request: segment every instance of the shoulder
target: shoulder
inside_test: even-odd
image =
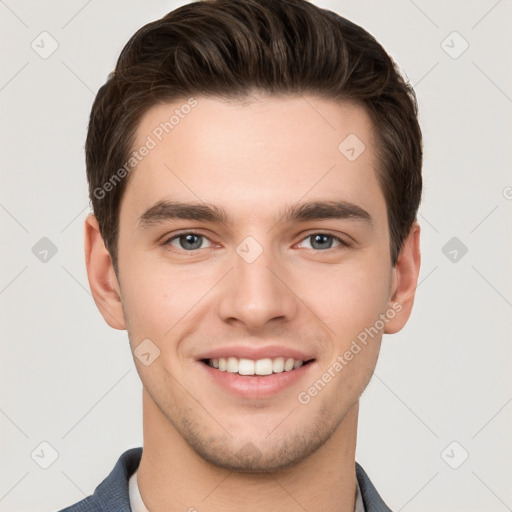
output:
[[[385,503],[374,486],[364,469],[356,462],[356,475],[360,489],[365,509],[365,512],[392,512],[390,508]]]
[[[131,512],[129,499],[128,482],[130,477],[138,467],[142,456],[142,447],[135,447],[127,450],[121,455],[110,473],[96,488],[93,494],[58,512]]]

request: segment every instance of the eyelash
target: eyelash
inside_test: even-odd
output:
[[[326,252],[345,247],[350,247],[351,245],[343,239],[327,232],[319,231],[311,233],[300,240],[302,242],[316,235],[321,235],[329,237],[338,242],[339,242],[339,245],[335,247],[331,247],[324,250],[312,248],[307,250],[309,250],[320,253],[321,252]],[[195,232],[191,231],[182,232],[166,240],[163,244],[165,246],[171,246],[171,242],[187,235],[193,235],[204,238],[208,240],[210,239],[207,236],[200,233]],[[189,253],[193,253],[198,251],[199,249],[190,250],[188,251],[184,249],[178,248],[174,248],[181,252]]]

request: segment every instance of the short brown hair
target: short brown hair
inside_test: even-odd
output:
[[[415,221],[421,198],[422,136],[417,117],[417,104],[414,91],[401,75],[396,65],[375,38],[362,28],[335,13],[318,7],[305,0],[206,0],[187,4],[140,28],[123,48],[115,68],[97,94],[91,112],[85,149],[89,194],[102,237],[112,259],[114,268],[118,273],[119,208],[128,178],[108,187],[108,194],[103,187],[128,160],[141,116],[152,106],[195,94],[231,99],[247,99],[254,90],[277,95],[300,95],[307,93],[330,99],[354,101],[364,106],[371,117],[377,137],[378,177],[386,202],[390,239],[390,262],[395,265],[404,240]]]

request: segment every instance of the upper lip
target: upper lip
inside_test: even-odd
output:
[[[229,347],[219,347],[208,351],[201,355],[196,359],[200,360],[233,357],[244,359],[258,360],[268,358],[274,358],[278,357],[293,358],[297,360],[306,361],[314,359],[312,355],[309,355],[302,351],[294,348],[276,345],[260,346],[256,347],[252,346],[237,345]]]

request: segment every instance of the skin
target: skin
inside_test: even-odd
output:
[[[359,399],[375,369],[383,333],[392,334],[402,329],[410,315],[420,267],[419,226],[415,223],[404,243],[396,267],[391,267],[385,199],[377,181],[374,137],[369,116],[362,107],[311,96],[259,97],[245,104],[197,96],[198,105],[133,170],[120,206],[119,277],[115,274],[93,214],[85,221],[85,251],[89,282],[96,304],[110,327],[127,330],[132,351],[148,337],[161,353],[148,367],[133,357],[143,385],[144,450],[138,473],[139,490],[149,510],[248,511],[275,510],[288,511],[353,510],[356,485],[355,456]],[[299,381],[269,398],[244,399],[218,386],[200,366],[197,357],[214,346],[237,346],[279,344],[312,353],[315,361]],[[161,199],[210,203],[224,208],[232,220],[228,224],[191,220],[169,220],[142,229],[137,223],[140,215]],[[341,199],[354,203],[370,213],[374,225],[348,219],[325,219],[291,223],[280,222],[281,207],[299,202]],[[395,304],[402,308],[307,405],[299,403],[297,395],[310,387],[362,332]],[[153,107],[141,119],[134,147],[140,147],[154,128],[187,99]],[[367,149],[352,163],[337,148],[349,134],[356,134]],[[235,251],[247,236],[253,236],[264,252],[250,264]],[[188,230],[204,236],[202,245],[191,252],[179,238],[165,245],[171,237]],[[319,246],[309,237],[320,232],[352,243],[347,247],[330,238]]]

